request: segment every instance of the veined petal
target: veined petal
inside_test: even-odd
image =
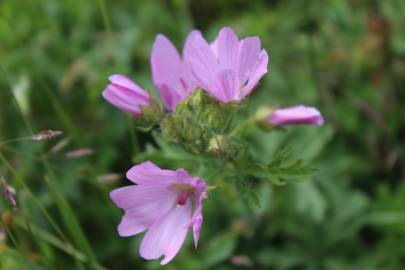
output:
[[[163,255],[164,255],[164,259],[161,261],[161,265],[166,264],[173,259],[181,247],[186,237],[188,229],[186,226],[190,219],[192,214],[192,203],[188,202],[184,205],[177,205],[164,216],[153,224],[147,232],[141,244],[140,251],[141,256],[146,259],[157,259]]]
[[[233,101],[239,101],[239,81],[236,74],[233,70],[225,70],[217,74],[214,82],[211,87],[208,88],[207,91],[219,100],[225,103]]]
[[[172,89],[169,85],[163,84],[157,84],[156,86],[159,92],[159,94],[165,106],[169,111],[173,111],[176,106],[182,99],[183,98],[181,94],[177,91]]]
[[[268,57],[267,51],[263,49],[260,53],[259,56],[258,60],[250,73],[249,77],[248,82],[241,92],[241,98],[242,98],[249,94],[263,76],[263,75],[267,73]]]
[[[143,114],[140,106],[146,106],[150,105],[150,98],[149,93],[142,89],[135,83],[123,75],[115,74],[108,77],[111,83],[110,83],[103,92],[102,95],[105,99],[118,108],[135,116],[142,116]]]
[[[135,99],[133,100],[132,94],[124,96],[121,92],[120,94],[118,88],[111,84],[107,86],[107,87],[102,93],[103,98],[105,99],[113,105],[118,108],[126,112],[136,116],[142,116],[142,112],[139,105],[139,101]]]
[[[158,34],[153,45],[151,56],[151,63],[153,80],[155,85],[168,85],[172,91],[180,91],[180,84],[181,68],[182,62],[177,50],[169,40],[163,35]]]
[[[206,41],[201,35],[199,31],[193,30],[188,36],[185,44],[184,51],[184,61],[190,65],[193,75],[197,81],[199,85],[205,87],[209,85],[214,81],[218,68],[218,63],[216,58],[208,43]]]
[[[127,173],[126,175],[129,180],[140,185],[167,186],[176,181],[176,172],[174,171],[161,169],[151,162],[147,161],[138,165],[133,166]]]
[[[259,59],[260,49],[260,39],[257,37],[248,37],[240,41],[239,45],[238,62],[238,68],[237,68],[239,79],[243,85],[248,79],[253,70],[252,70]]]
[[[144,231],[152,225],[154,221],[163,215],[175,205],[176,201],[176,194],[167,188],[147,185],[134,185],[132,186],[124,187],[113,190],[110,194],[111,198],[117,206],[125,210],[125,214],[122,219],[118,227],[119,236],[130,236]]]
[[[218,36],[215,42],[217,49],[217,57],[219,60],[220,64],[223,69],[228,69],[236,71],[237,67],[237,61],[238,51],[239,45],[238,38],[232,29],[228,27],[223,27],[220,31]]]
[[[148,96],[146,91],[136,84],[136,83],[125,76],[120,74],[112,74],[114,75],[110,75],[108,78],[111,83],[115,85],[120,86],[138,94],[139,95],[144,97],[147,98]]]

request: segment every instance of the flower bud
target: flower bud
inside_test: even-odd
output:
[[[237,149],[236,145],[232,144],[229,139],[222,135],[216,135],[211,138],[209,144],[208,148],[208,152],[209,152],[213,153],[219,156],[231,156],[236,154]]]
[[[123,75],[116,74],[109,77],[110,83],[102,93],[103,97],[113,105],[135,117],[149,124],[158,122],[160,120],[161,112],[159,104],[151,97],[150,93],[141,88],[134,82]]]
[[[278,109],[274,110],[271,114],[267,119],[268,123],[277,126],[306,124],[307,125],[321,125],[325,122],[320,112],[316,109],[312,107],[308,107],[301,105],[298,106]]]
[[[223,134],[229,127],[232,117],[232,106],[220,103],[208,95],[201,89],[197,89],[177,105],[174,111],[166,116],[161,123],[161,128],[163,137],[179,144],[192,153],[215,152],[210,150],[210,142],[215,136]]]
[[[261,129],[268,132],[273,130],[274,128],[274,126],[269,124],[267,119],[272,112],[273,112],[273,108],[268,106],[263,106],[265,107],[260,107],[256,112],[252,120],[253,120],[254,123]]]

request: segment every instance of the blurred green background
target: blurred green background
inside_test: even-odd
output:
[[[249,100],[253,110],[265,105],[288,105],[303,104],[317,106],[327,119],[324,127],[294,127],[283,133],[252,133],[252,151],[258,159],[269,160],[277,149],[291,143],[296,157],[313,161],[319,171],[313,180],[279,187],[264,182],[256,186],[261,208],[244,203],[237,188],[225,187],[212,192],[204,208],[205,221],[198,251],[194,250],[190,235],[178,255],[165,269],[343,269],[405,269],[405,167],[404,156],[405,120],[405,0],[368,1],[314,0],[262,0],[254,1],[232,0],[203,1],[171,0],[84,1],[78,0],[0,0],[0,176],[16,190],[18,208],[12,210],[4,199],[0,200],[1,221],[0,238],[0,270],[33,269],[161,269],[158,261],[148,262],[139,257],[138,249],[142,236],[120,238],[115,231],[123,211],[114,206],[107,194],[114,188],[128,184],[123,175],[134,163],[149,159],[166,168],[184,167],[196,175],[208,178],[204,162],[151,135],[137,130],[132,120],[100,98],[110,73],[125,73],[144,87],[153,91],[149,61],[151,47],[157,33],[164,33],[181,51],[183,42],[190,29],[199,28],[210,41],[223,26],[231,26],[240,37],[258,35],[270,55],[269,72]],[[52,141],[36,144],[26,140],[3,144],[7,140],[27,137],[46,129],[62,130],[65,135]],[[62,150],[53,148],[57,142],[66,143]]]

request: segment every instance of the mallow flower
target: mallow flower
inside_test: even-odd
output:
[[[161,98],[166,108],[170,111],[174,110],[177,104],[189,95],[197,86],[194,81],[188,63],[181,58],[178,52],[171,42],[162,34],[158,34],[153,45],[151,56],[151,61],[152,75],[154,84],[158,90]]]
[[[119,74],[115,74],[108,77],[110,83],[103,92],[102,96],[113,105],[126,112],[136,117],[142,117],[144,114],[141,106],[146,107],[151,106],[151,98],[149,93],[140,87],[134,82],[125,76]]]
[[[265,49],[261,49],[261,43],[258,37],[249,37],[239,40],[232,29],[228,27],[224,27],[220,31],[216,39],[210,44],[204,39],[199,31],[195,30],[190,33],[187,39],[184,50],[184,57],[186,62],[189,63],[193,76],[199,87],[201,87],[218,100],[224,103],[234,102],[239,103],[252,91],[262,77],[267,71],[268,59],[268,55]]]
[[[314,125],[321,125],[325,122],[320,112],[316,108],[303,106],[304,105],[292,106],[294,107],[282,108],[273,110],[271,114],[267,118],[268,123],[276,126],[293,125],[301,124]]]
[[[110,193],[110,197],[118,207],[124,209],[125,213],[118,227],[118,232],[120,236],[132,236],[146,231],[140,247],[140,255],[144,258],[149,260],[164,257],[160,264],[165,265],[175,257],[182,245],[185,239],[189,228],[192,228],[193,232],[195,245],[197,246],[203,220],[202,210],[204,198],[207,196],[205,183],[202,179],[193,177],[183,169],[178,169],[175,171],[161,169],[151,162],[148,161],[133,167],[127,172],[127,178],[132,181],[135,185],[119,188],[114,190]]]

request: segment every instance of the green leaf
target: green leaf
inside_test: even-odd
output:
[[[272,184],[280,186],[292,181],[300,181],[309,179],[317,170],[311,164],[307,164],[302,160],[298,160],[291,162],[286,161],[292,150],[290,145],[277,153],[272,161],[268,165],[257,164],[250,173],[258,178],[265,179],[271,182]]]

